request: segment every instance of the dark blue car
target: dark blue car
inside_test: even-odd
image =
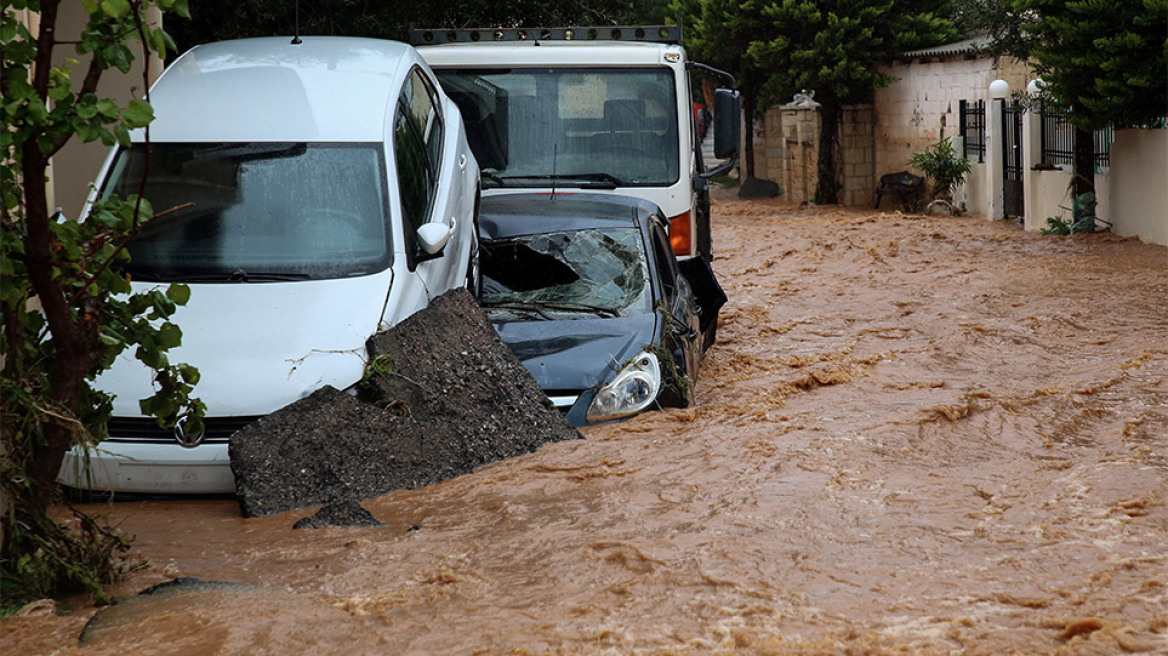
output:
[[[670,246],[667,221],[655,204],[623,196],[576,193],[499,195],[483,199],[480,216],[482,286],[479,300],[500,336],[533,375],[542,388],[575,426],[614,420],[658,406],[686,406],[693,402],[694,388],[705,343],[712,341],[718,311],[725,298],[705,261],[697,258],[680,266]],[[699,285],[706,299],[704,312],[693,292]],[[695,286],[682,270],[701,281]]]

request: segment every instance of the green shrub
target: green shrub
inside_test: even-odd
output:
[[[916,154],[908,160],[908,164],[922,171],[931,184],[931,200],[942,199],[951,201],[953,188],[964,182],[965,177],[972,169],[972,165],[966,158],[958,155],[949,138],[945,137],[932,146],[926,148],[925,152]]]

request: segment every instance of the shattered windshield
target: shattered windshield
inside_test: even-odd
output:
[[[386,176],[382,151],[378,144],[284,143],[153,143],[148,155],[143,143],[119,152],[102,191],[105,196],[115,193],[123,198],[139,192],[145,168],[149,168],[144,195],[157,213],[181,207],[153,221],[126,245],[131,261],[120,266],[140,281],[243,282],[338,278],[375,273],[390,266],[392,250],[387,218]]]
[[[548,187],[552,178],[559,185],[599,186],[604,188],[671,185],[679,179],[678,107],[673,72],[667,67],[649,68],[538,68],[437,70],[437,74],[447,94],[457,103],[463,116],[469,143],[484,173],[484,185],[504,187]]]
[[[647,266],[640,232],[632,228],[592,229],[548,233],[484,242],[481,257],[483,288],[480,304],[495,314],[502,312],[525,318],[549,319],[628,316],[651,312],[651,296]]]

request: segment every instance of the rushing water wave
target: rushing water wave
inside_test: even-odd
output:
[[[181,589],[155,599],[137,597],[100,614],[79,646],[74,639],[95,610],[83,605],[71,616],[4,620],[0,630],[6,653],[113,653],[678,654],[1055,654],[1168,653],[1168,250],[1108,235],[1056,238],[1024,233],[1015,225],[972,217],[927,217],[727,199],[715,203],[715,267],[729,295],[716,345],[703,364],[696,407],[648,413],[627,422],[587,428],[584,441],[563,442],[425,489],[398,492],[364,504],[386,527],[292,531],[302,512],[244,521],[231,500],[118,503],[110,511],[137,539],[134,553],[152,564],[116,587],[124,595],[179,575],[247,585]]]

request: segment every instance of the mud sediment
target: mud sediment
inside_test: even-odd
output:
[[[349,505],[399,489],[412,489],[470,472],[484,464],[534,451],[544,443],[579,438],[579,434],[550,404],[529,373],[500,340],[472,297],[462,289],[447,293],[395,327],[369,339],[370,360],[378,363],[359,397],[328,387],[257,421],[231,437],[229,449],[241,510],[248,518],[325,504]]]

